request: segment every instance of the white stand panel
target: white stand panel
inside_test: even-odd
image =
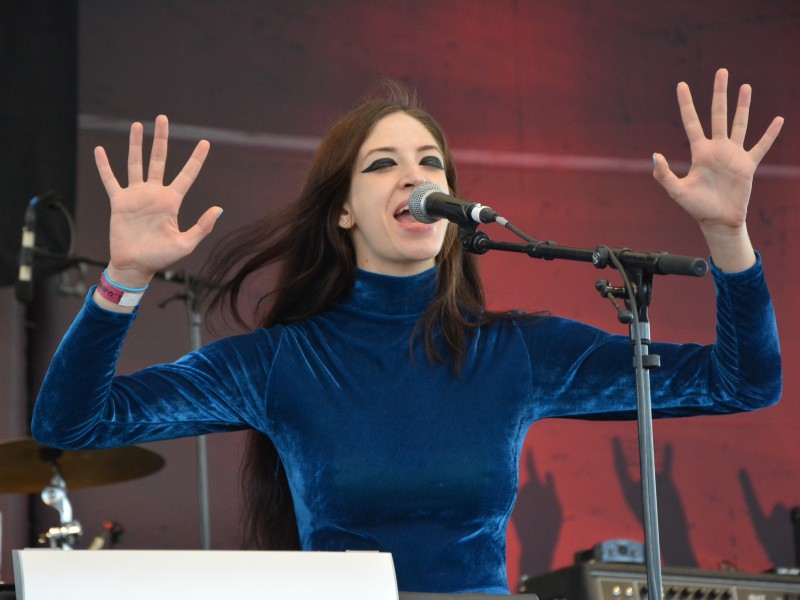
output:
[[[398,593],[393,562],[390,554],[374,552],[306,552],[107,550],[103,551],[35,549],[13,550],[16,593],[19,600],[175,600],[179,599],[204,600],[252,599],[267,600],[398,600]]]

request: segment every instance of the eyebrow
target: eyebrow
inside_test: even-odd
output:
[[[393,153],[397,152],[397,147],[380,147],[368,151],[364,156],[364,160],[370,155],[377,152],[382,152]],[[440,154],[443,154],[441,150],[438,146],[434,145],[425,145],[417,148],[416,151],[419,152],[423,152],[433,150]]]

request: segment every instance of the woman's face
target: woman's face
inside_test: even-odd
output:
[[[358,267],[368,271],[388,275],[401,276],[417,274],[432,267],[443,243],[447,221],[441,220],[431,224],[419,223],[406,208],[413,188],[427,181],[448,190],[443,156],[433,136],[419,121],[405,113],[399,112],[387,116],[378,121],[361,147],[356,160],[349,194],[339,219],[339,226],[350,230]]]

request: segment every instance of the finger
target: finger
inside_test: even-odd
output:
[[[749,152],[752,159],[756,165],[759,164],[770,148],[776,139],[783,125],[784,121],[784,117],[775,117],[766,131],[759,141]]]
[[[111,197],[118,192],[121,188],[111,168],[105,151],[103,147],[99,146],[94,149],[95,162],[102,183],[109,197]]]
[[[154,136],[147,176],[147,180],[158,183],[162,183],[166,164],[168,143],[168,118],[164,115],[158,115],[155,121],[155,127]]]
[[[141,123],[135,122],[131,126],[129,142],[128,165],[128,185],[143,182],[142,159],[142,150],[143,128]]]
[[[662,154],[654,153],[653,156],[654,165],[653,176],[664,188],[670,196],[674,196],[677,192],[677,187],[680,180],[670,169],[667,160]]]
[[[711,138],[727,138],[728,133],[727,110],[727,95],[728,73],[726,69],[719,69],[716,74],[714,84],[711,112]]]
[[[208,209],[198,220],[195,225],[183,233],[187,253],[189,253],[212,231],[215,224],[221,215],[223,211],[220,207],[215,206]]]
[[[677,87],[677,96],[682,120],[690,145],[694,144],[705,139],[705,135],[694,105],[690,90],[688,86],[685,82],[680,82]]]
[[[191,156],[180,172],[173,181],[170,186],[182,196],[185,196],[197,177],[209,152],[210,146],[209,142],[205,140],[201,140],[195,148]]]
[[[751,85],[743,84],[740,89],[736,110],[732,124],[730,137],[731,141],[739,146],[743,146],[749,117],[749,111],[752,92]]]

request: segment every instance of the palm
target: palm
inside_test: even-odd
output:
[[[728,140],[703,139],[692,148],[692,165],[688,174],[673,186],[672,191],[675,200],[700,223],[718,223],[731,227],[736,227],[745,220],[754,172],[757,165],[743,149]]]
[[[145,271],[156,271],[165,267],[184,256],[180,242],[181,233],[178,226],[177,213],[181,201],[169,188],[148,183],[139,183],[126,188],[111,198],[112,212],[110,230],[110,247],[112,262],[118,267],[137,266]]]

